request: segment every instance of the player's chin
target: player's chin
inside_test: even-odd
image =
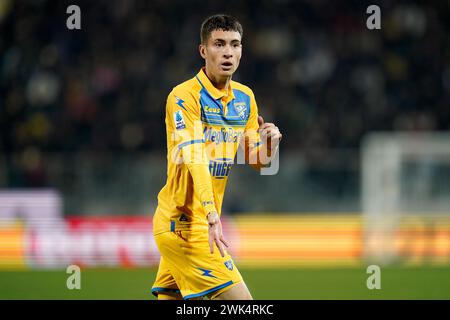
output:
[[[236,70],[237,69],[233,66],[231,66],[227,68],[219,67],[219,72],[221,76],[229,76],[233,75]]]
[[[235,69],[225,70],[221,69],[223,70],[220,70],[220,75],[223,77],[228,77],[232,76],[235,71]]]

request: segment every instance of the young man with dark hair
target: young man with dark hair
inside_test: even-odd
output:
[[[154,238],[161,254],[160,265],[152,291],[160,299],[185,299],[204,298],[234,300],[253,299],[231,257],[225,249],[228,245],[222,233],[220,215],[223,197],[229,173],[239,145],[244,148],[246,159],[254,168],[265,167],[276,154],[282,136],[275,124],[267,123],[259,116],[256,101],[251,89],[230,79],[238,67],[242,53],[242,26],[236,19],[227,15],[214,15],[204,21],[201,28],[200,54],[205,61],[205,65],[195,77],[175,87],[168,96],[166,107],[166,121],[168,156],[167,182],[158,195],[158,204],[153,221]]]

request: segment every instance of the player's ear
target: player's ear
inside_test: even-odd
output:
[[[199,52],[202,58],[205,59],[206,59],[206,49],[204,45],[202,44],[200,44],[199,47]]]

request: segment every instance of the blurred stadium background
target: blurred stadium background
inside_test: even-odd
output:
[[[277,124],[284,134],[278,175],[262,176],[247,167],[235,166],[231,175],[223,209],[225,232],[232,245],[231,251],[256,299],[450,299],[450,139],[446,132],[450,125],[450,13],[448,1],[293,1],[289,0],[205,2],[199,1],[97,1],[1,0],[0,11],[0,299],[152,299],[150,291],[159,257],[151,232],[151,220],[156,204],[156,195],[166,180],[164,110],[166,96],[173,86],[193,76],[203,64],[197,52],[200,22],[211,13],[224,12],[237,16],[244,26],[244,53],[236,79],[253,87],[263,118]],[[82,290],[66,289],[66,266],[77,263],[82,269]],[[382,266],[382,290],[368,290],[366,267],[372,263]],[[366,27],[368,4],[380,5],[383,29],[370,31]],[[68,31],[66,8],[70,3],[81,6],[81,30]]]

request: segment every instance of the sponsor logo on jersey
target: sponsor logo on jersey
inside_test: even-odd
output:
[[[224,158],[220,159],[210,160],[209,167],[209,171],[210,169],[211,176],[218,178],[223,178],[228,176],[232,167],[233,163],[233,159],[227,159]]]
[[[221,110],[219,109],[221,108],[213,107],[212,107],[205,105],[204,108],[205,113],[208,113],[219,114]]]
[[[239,143],[242,136],[243,136],[243,132],[235,131],[232,127],[226,128],[222,128],[219,130],[214,129],[213,127],[209,127],[205,126],[203,130],[204,138],[205,142],[215,142],[216,144],[225,143],[223,142],[230,143]]]

